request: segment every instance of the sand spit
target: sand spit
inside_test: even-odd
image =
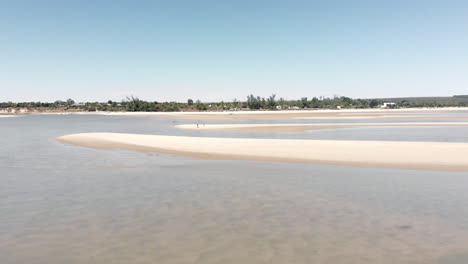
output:
[[[362,127],[385,126],[413,126],[468,126],[468,122],[409,122],[405,123],[338,123],[292,124],[197,124],[189,124],[175,125],[176,128],[193,130],[214,131],[225,131],[248,132],[301,132],[311,130],[333,129],[342,128]]]
[[[307,163],[371,167],[429,170],[458,171],[468,171],[468,143],[414,142],[360,141],[318,140],[255,139],[190,137],[130,134],[112,133],[86,133],[68,135],[57,138],[59,142],[86,147],[108,149],[116,148],[143,151],[151,151],[172,154],[176,154],[205,159],[246,160],[272,161],[300,163]]]

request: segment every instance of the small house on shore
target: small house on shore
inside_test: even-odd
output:
[[[392,108],[396,106],[396,103],[390,102],[385,102],[379,107],[384,108]]]

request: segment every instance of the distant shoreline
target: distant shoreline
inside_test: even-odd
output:
[[[454,112],[459,111],[468,111],[468,107],[445,107],[443,108],[412,108],[390,109],[377,109],[373,108],[361,109],[343,109],[339,110],[335,109],[282,110],[248,111],[223,111],[211,112],[207,111],[201,112],[87,112],[83,111],[65,112],[26,112],[14,113],[14,115],[97,115],[120,116],[144,116],[156,118],[191,120],[195,122],[208,121],[234,121],[257,120],[279,120],[338,119],[409,119],[413,118],[422,119],[468,119],[468,113],[465,115],[444,116],[443,112],[446,111]],[[13,113],[0,112],[0,114],[7,115],[13,115]]]
[[[258,110],[218,111],[156,111],[152,112],[138,111],[88,111],[66,110],[48,110],[26,109],[0,109],[0,115],[11,115],[44,114],[88,114],[111,115],[161,115],[184,114],[204,114],[208,115],[227,114],[251,114],[292,113],[340,113],[371,112],[400,112],[423,111],[468,111],[468,107],[418,107],[414,108],[399,108],[395,109],[383,108],[363,108],[325,109],[311,109],[289,110]]]

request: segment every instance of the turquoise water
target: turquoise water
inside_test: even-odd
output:
[[[402,170],[261,162],[199,160],[177,156],[119,150],[98,150],[65,145],[55,141],[55,137],[72,133],[95,132],[114,132],[206,136],[324,139],[401,140],[468,142],[468,127],[400,127],[358,128],[292,133],[226,133],[176,130],[171,125],[190,121],[155,119],[151,118],[87,115],[24,116],[0,119],[0,263],[293,263],[466,263],[468,252],[468,173]],[[322,122],[308,120],[300,122]]]

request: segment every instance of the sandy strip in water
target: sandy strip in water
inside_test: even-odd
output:
[[[355,166],[431,170],[458,171],[468,171],[468,143],[415,142],[369,141],[313,140],[259,139],[226,138],[190,137],[110,133],[87,133],[67,135],[56,139],[61,142],[86,147],[106,149],[116,148],[143,151],[151,151],[207,159],[243,160],[271,161]]]
[[[214,131],[225,131],[248,132],[299,132],[311,130],[333,129],[342,128],[361,127],[384,126],[412,126],[410,127],[419,126],[468,126],[468,122],[416,122],[410,123],[331,123],[309,124],[197,124],[191,124],[175,125],[176,128],[193,130]]]

